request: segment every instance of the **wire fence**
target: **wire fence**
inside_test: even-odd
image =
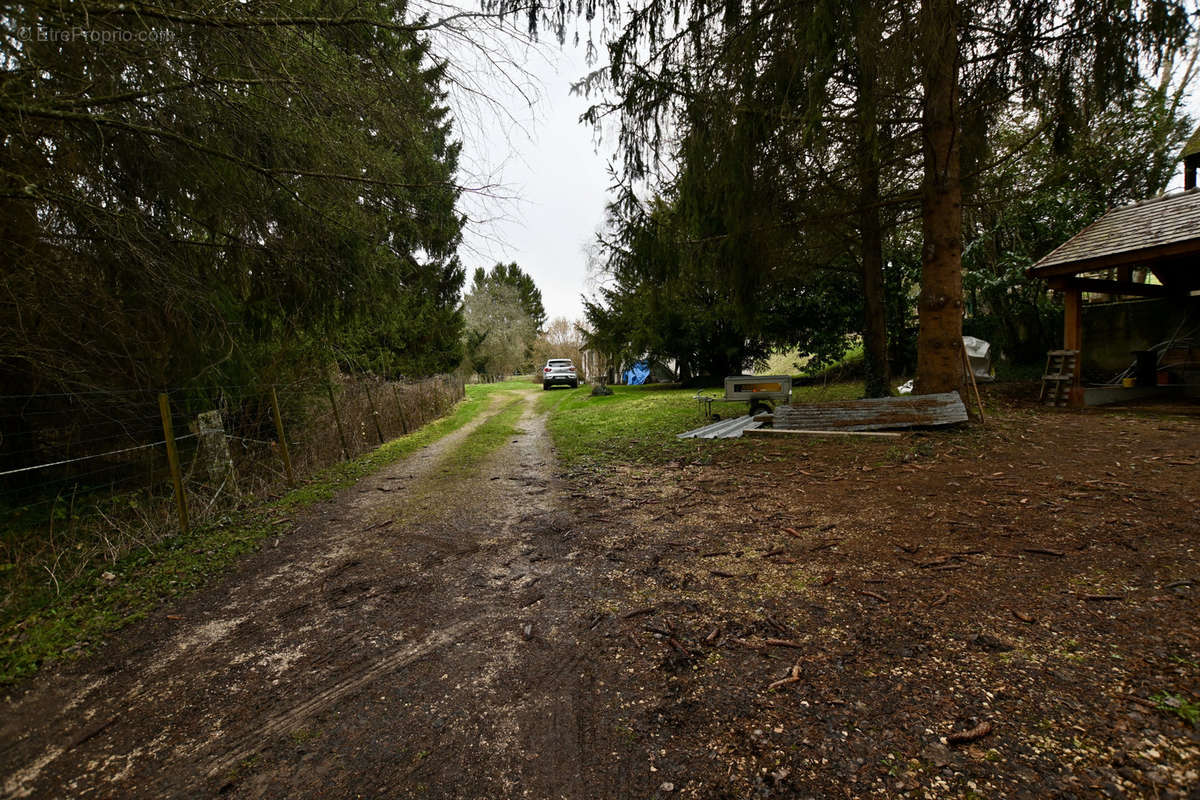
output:
[[[455,375],[410,381],[389,381],[367,377],[324,379],[289,384],[135,391],[0,395],[0,583],[12,586],[34,579],[65,583],[100,558],[114,562],[135,547],[151,545],[191,525],[222,514],[254,497],[269,496],[338,461],[352,459],[447,412],[465,393],[465,384]],[[11,600],[11,590],[0,601],[0,609]]]

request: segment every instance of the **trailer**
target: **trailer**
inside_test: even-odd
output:
[[[793,381],[789,375],[749,376],[727,376],[724,380],[724,397],[718,397],[700,393],[694,397],[706,418],[712,418],[712,404],[720,402],[749,402],[751,416],[764,411],[771,411],[775,405],[789,403]]]

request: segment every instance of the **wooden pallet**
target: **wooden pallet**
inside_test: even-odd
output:
[[[1045,371],[1042,377],[1042,386],[1038,401],[1050,406],[1067,406],[1070,401],[1071,390],[1075,386],[1077,374],[1078,350],[1055,350],[1048,352]]]

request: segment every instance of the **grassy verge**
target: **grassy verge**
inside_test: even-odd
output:
[[[264,540],[281,534],[290,522],[285,515],[326,499],[365,476],[467,425],[489,405],[494,394],[516,390],[513,384],[468,385],[466,399],[455,406],[451,413],[408,435],[393,440],[359,458],[330,467],[283,496],[257,504],[216,524],[195,527],[189,533],[137,551],[111,564],[98,565],[71,582],[57,585],[50,581],[4,587],[13,594],[0,621],[0,686],[32,675],[46,662],[82,654],[101,644],[104,636],[145,616],[163,601],[192,591],[228,569],[239,557],[256,549]]]
[[[743,446],[744,440],[679,440],[676,435],[706,423],[693,398],[695,389],[613,386],[613,396],[591,397],[589,386],[575,390],[546,392],[539,400],[540,408],[549,411],[548,428],[561,458],[569,469],[617,462],[659,463],[682,458],[702,458],[720,448]],[[847,383],[818,387],[796,387],[793,393],[793,402],[814,402],[851,399],[861,396],[862,384]],[[743,403],[722,403],[713,407],[724,418],[747,414],[749,405]]]

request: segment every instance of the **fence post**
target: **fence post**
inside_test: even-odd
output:
[[[171,417],[168,395],[164,393],[159,393],[159,406],[168,458],[181,528],[182,533],[186,535],[189,531],[189,522],[185,495]]]
[[[368,401],[380,445],[384,444],[384,437],[381,428],[379,418],[379,414],[373,401],[369,386],[369,383],[364,383],[364,387]]]
[[[273,413],[281,455],[285,469],[289,486],[295,487],[295,478],[282,420],[276,389],[272,385],[271,392],[271,400]]]
[[[346,437],[334,395],[332,383],[327,383],[327,390],[340,439],[344,460],[349,460],[350,456]]]
[[[393,384],[393,392],[396,402],[400,419],[402,435],[407,435],[408,429],[407,419],[402,402],[401,403],[399,388]]]

